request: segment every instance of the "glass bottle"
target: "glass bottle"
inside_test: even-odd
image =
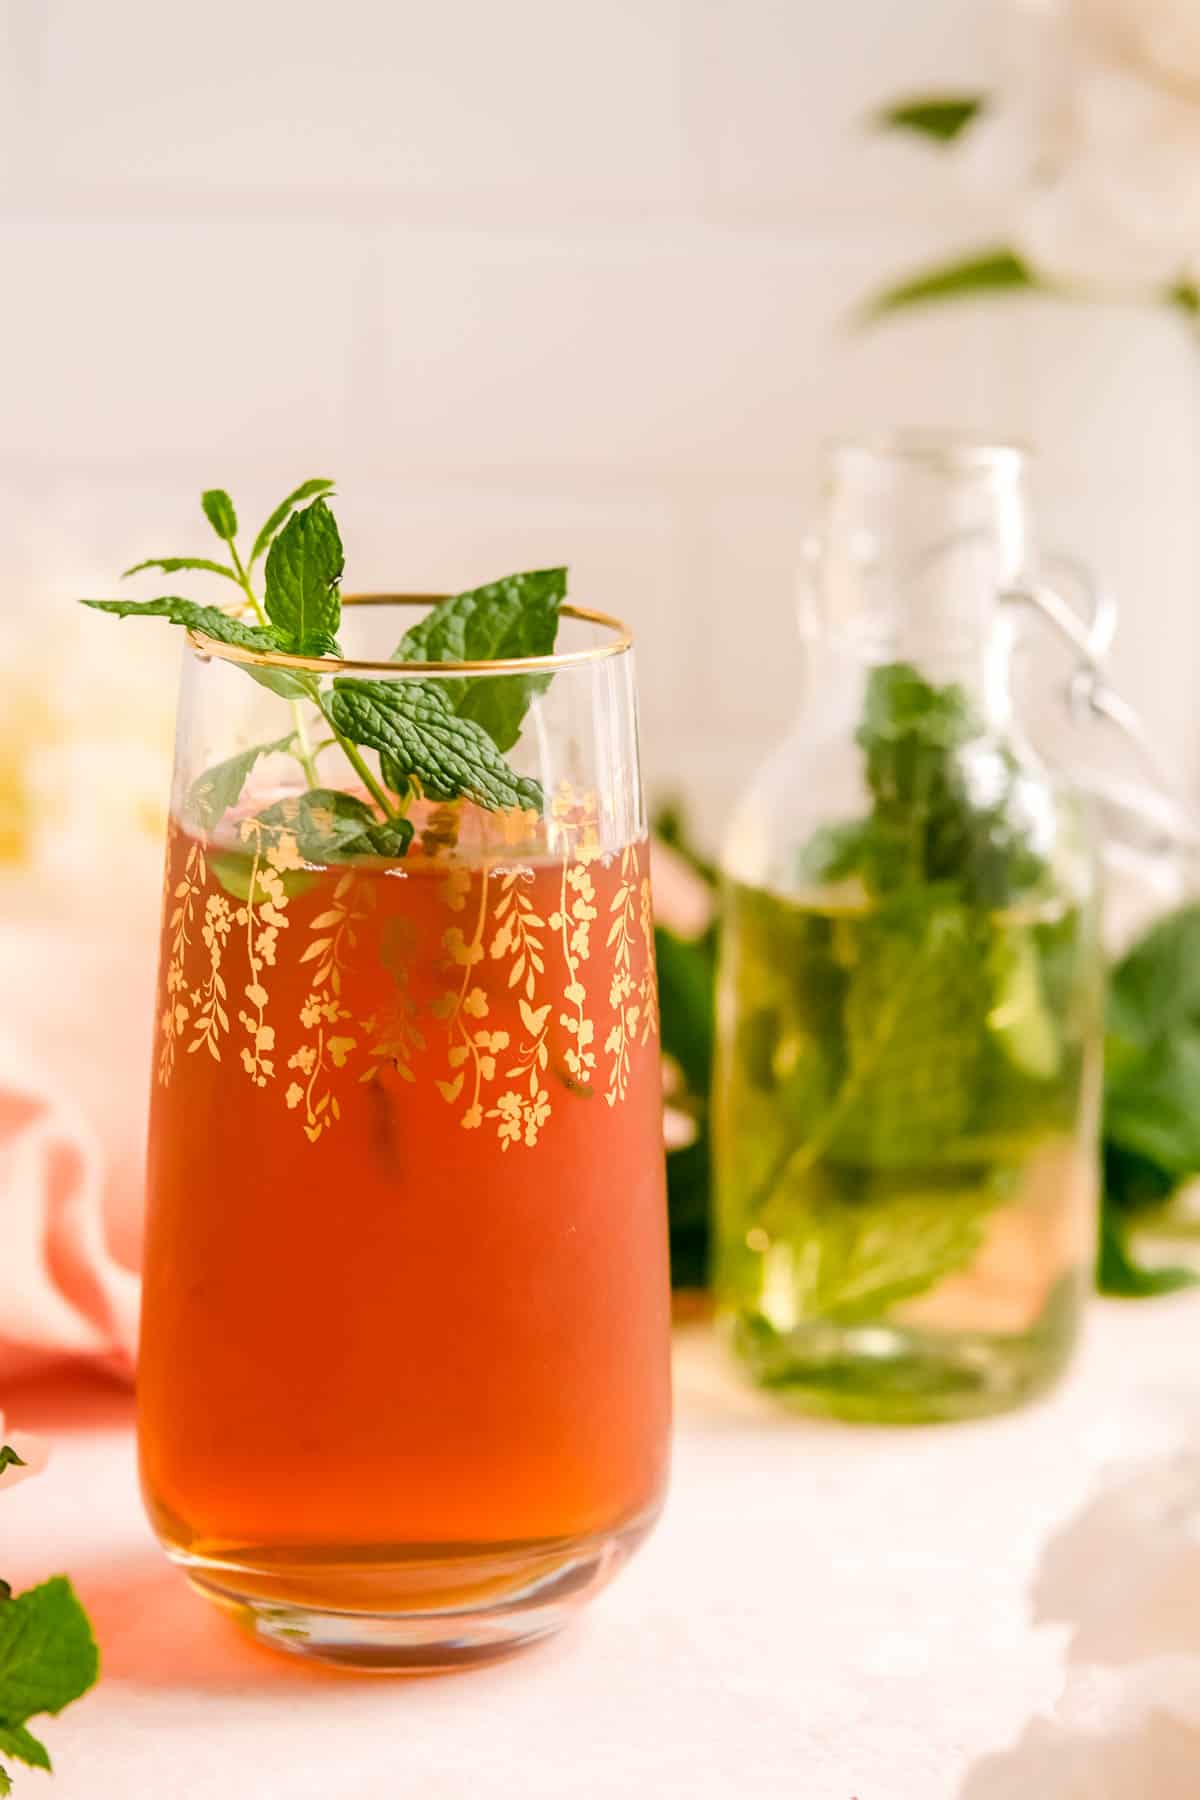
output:
[[[1076,1337],[1094,1255],[1102,989],[1095,857],[1086,805],[1039,762],[1021,735],[1011,702],[1010,665],[1020,607],[1009,597],[1031,562],[1025,456],[1017,448],[908,436],[874,446],[840,445],[828,456],[821,530],[809,546],[807,703],[793,732],[768,760],[740,806],[724,853],[725,909],[717,1012],[715,1280],[719,1306],[736,1354],[756,1381],[810,1409],[864,1420],[909,1421],[958,1418],[1013,1407],[1045,1388],[1064,1367]]]

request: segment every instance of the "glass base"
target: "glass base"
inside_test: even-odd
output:
[[[1050,1302],[1037,1326],[1021,1335],[961,1331],[922,1331],[885,1321],[851,1328],[817,1322],[779,1334],[759,1315],[741,1314],[730,1323],[734,1353],[758,1385],[803,1411],[854,1421],[898,1424],[946,1422],[987,1416],[1020,1407],[1050,1389],[1065,1371],[1076,1339],[1080,1307],[1074,1282]]]
[[[183,1568],[196,1591],[226,1611],[259,1642],[308,1660],[360,1672],[422,1675],[476,1667],[502,1658],[556,1633],[612,1578],[652,1527],[657,1508],[605,1534],[503,1546],[432,1546],[401,1552],[360,1550],[343,1558],[318,1548],[260,1549],[209,1557],[167,1545],[168,1555]]]

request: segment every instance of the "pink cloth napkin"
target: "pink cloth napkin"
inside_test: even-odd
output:
[[[90,1357],[119,1375],[131,1375],[136,1341],[144,1162],[160,888],[152,868],[131,869],[105,907],[95,896],[18,881],[0,889],[0,1400],[9,1383],[66,1358]]]
[[[47,1362],[69,1356],[98,1357],[116,1372],[131,1372],[136,1338],[138,1287],[137,1274],[117,1261],[107,1242],[103,1209],[104,1159],[97,1139],[87,1124],[46,1078],[37,1078],[11,1045],[0,1044],[0,1383],[25,1375]]]

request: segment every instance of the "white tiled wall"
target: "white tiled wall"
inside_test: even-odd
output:
[[[818,443],[830,433],[908,421],[1023,433],[1043,448],[1047,532],[1106,565],[1126,597],[1120,668],[1189,776],[1200,767],[1190,696],[1200,639],[1196,353],[1172,320],[1012,304],[915,317],[866,335],[847,328],[849,308],[877,280],[934,254],[995,238],[996,212],[960,190],[946,158],[863,130],[864,114],[895,90],[985,82],[998,54],[1001,0],[844,0],[839,8],[776,0],[441,0],[211,0],[202,9],[135,0],[0,0],[0,607],[51,613],[82,589],[103,590],[135,555],[206,546],[194,495],[220,482],[254,514],[310,472],[338,478],[352,584],[464,585],[514,566],[570,561],[578,596],[632,617],[639,634],[650,781],[686,788],[711,836],[732,793],[796,699],[792,580]]]

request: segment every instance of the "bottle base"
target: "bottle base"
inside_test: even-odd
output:
[[[266,1553],[259,1549],[209,1556],[167,1545],[167,1552],[199,1594],[222,1609],[260,1644],[312,1662],[364,1673],[424,1675],[469,1669],[505,1658],[558,1632],[612,1578],[651,1529],[657,1509],[603,1534],[507,1546],[441,1546],[343,1557],[313,1549]]]
[[[905,1424],[950,1422],[994,1415],[1024,1406],[1052,1388],[1066,1370],[1077,1334],[1079,1306],[1075,1296],[1064,1293],[1051,1302],[1036,1327],[1021,1335],[918,1330],[883,1321],[857,1327],[837,1327],[820,1321],[779,1334],[759,1315],[742,1313],[729,1322],[734,1356],[758,1386],[801,1411],[855,1422]]]

